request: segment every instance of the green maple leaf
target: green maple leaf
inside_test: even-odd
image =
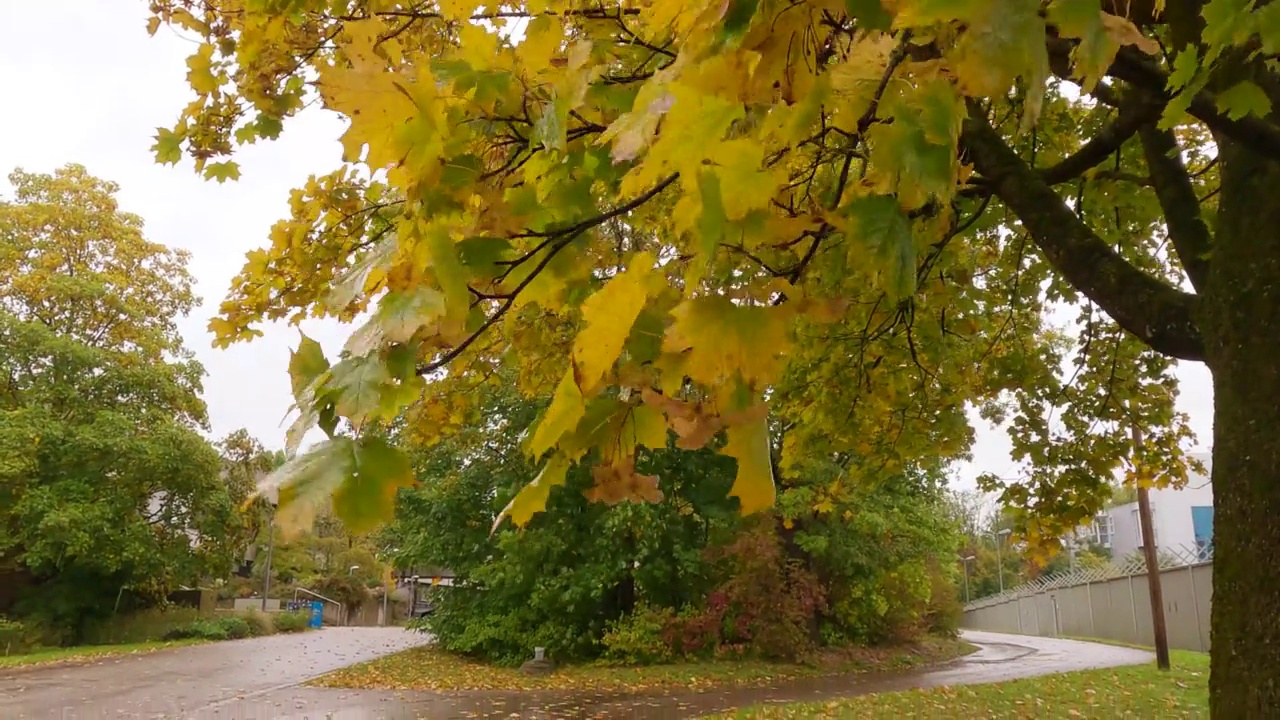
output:
[[[331,498],[334,511],[352,533],[368,533],[392,518],[396,490],[413,485],[415,481],[408,458],[378,437],[358,439],[338,437],[327,440],[286,463],[266,478],[259,488],[258,494],[278,491],[279,505],[277,520],[287,532],[306,527],[317,509]]]
[[[876,249],[877,254],[884,263],[883,269],[886,277],[886,291],[895,299],[903,299],[915,293],[916,253],[910,221],[893,196],[874,195],[857,198],[844,207],[845,214],[854,221],[858,239]]]
[[[384,362],[375,355],[364,358],[347,358],[333,368],[330,386],[337,392],[336,407],[337,413],[357,424],[376,412],[379,408],[384,386],[392,380]]]
[[[893,16],[890,12],[886,10],[881,0],[845,0],[846,14],[858,21],[859,29],[876,30],[887,32],[892,28]]]
[[[1238,83],[1219,94],[1216,101],[1217,109],[1228,116],[1233,120],[1238,120],[1248,115],[1253,115],[1260,118],[1270,114],[1272,107],[1271,101],[1263,90],[1255,83],[1246,80]]]
[[[210,163],[205,166],[204,173],[204,178],[216,180],[221,184],[228,180],[236,180],[240,178],[241,174],[238,164],[233,161],[225,161],[221,162]]]
[[[410,462],[404,454],[379,437],[362,438],[356,445],[350,471],[333,493],[333,510],[351,533],[361,534],[373,531],[393,517],[397,489],[414,485],[415,479]]]
[[[355,462],[355,442],[350,438],[340,437],[327,440],[285,463],[263,480],[258,489],[258,495],[269,495],[273,490],[278,492],[278,510],[276,521],[286,534],[307,526],[316,509],[331,498],[351,472]]]
[[[157,133],[154,137],[156,141],[151,149],[155,155],[157,162],[163,164],[177,164],[182,158],[182,147],[183,137],[166,128],[157,128]]]
[[[306,389],[311,386],[320,375],[329,368],[329,364],[319,343],[302,333],[298,349],[291,351],[288,368],[294,397],[300,399]]]
[[[729,0],[720,28],[720,40],[725,46],[732,47],[738,43],[748,30],[759,6],[759,0]]]

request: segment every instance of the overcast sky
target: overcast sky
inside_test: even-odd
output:
[[[280,423],[291,403],[286,367],[290,347],[297,343],[298,329],[285,326],[267,327],[263,338],[225,350],[214,350],[206,326],[248,251],[266,244],[270,224],[288,214],[288,192],[312,174],[328,172],[338,165],[342,122],[321,109],[290,121],[282,139],[240,151],[241,180],[222,185],[197,178],[188,162],[176,167],[155,165],[150,149],[157,126],[171,126],[190,97],[185,81],[185,59],[195,45],[163,27],[153,39],[145,35],[146,3],[140,0],[0,0],[0,94],[5,112],[0,113],[0,179],[16,166],[31,172],[49,172],[69,162],[84,164],[92,174],[119,183],[121,207],[143,217],[149,239],[188,250],[203,306],[180,324],[187,343],[208,371],[204,393],[215,438],[243,426],[270,447],[282,447],[284,428]],[[1179,405],[1190,414],[1202,448],[1211,443],[1212,393],[1208,372],[1201,366],[1184,364],[1180,369],[1183,392]],[[1004,434],[987,428],[980,433],[973,460],[959,472],[965,485],[981,471],[1009,475],[1015,470]],[[339,350],[348,331],[335,323],[308,322],[303,328],[332,354]]]

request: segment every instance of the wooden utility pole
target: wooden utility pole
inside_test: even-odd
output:
[[[1163,670],[1170,670],[1170,659],[1160,571],[1148,489],[1143,483],[1144,478],[1136,473],[1135,476],[1141,532],[1146,566],[1154,637],[1158,669]],[[1138,459],[1143,441],[1142,434],[1136,423],[1131,423],[1131,434],[1133,443],[1135,471],[1140,468]]]

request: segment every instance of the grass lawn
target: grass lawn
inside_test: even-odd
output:
[[[1045,719],[1182,718],[1208,718],[1208,687],[1209,655],[1176,650],[1172,652],[1172,670],[1164,674],[1152,664],[1113,669],[1076,672],[993,684],[920,690],[867,696],[819,703],[803,703],[749,708],[719,717],[728,718],[1005,718]]]
[[[325,675],[310,684],[336,688],[368,688],[414,690],[543,690],[634,691],[664,688],[699,688],[734,685],[739,686],[764,685],[781,680],[880,669],[903,669],[949,660],[974,651],[972,646],[956,640],[929,639],[913,646],[865,649],[828,656],[813,665],[800,665],[722,660],[657,666],[623,667],[600,664],[565,666],[546,676],[527,676],[515,668],[497,667],[465,659],[430,646],[417,648]]]
[[[157,641],[112,645],[99,645],[44,649],[27,654],[0,656],[0,670],[56,664],[77,663],[115,656],[143,654],[165,649],[196,644],[206,641],[199,639],[188,639],[172,641]]]

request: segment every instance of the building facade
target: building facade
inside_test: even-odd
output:
[[[1193,550],[1202,561],[1212,557],[1213,530],[1213,490],[1210,477],[1192,472],[1184,488],[1154,488],[1149,493],[1153,519],[1153,528],[1157,550],[1185,557]],[[1112,559],[1121,559],[1143,550],[1138,504],[1134,501],[1107,509],[1098,515],[1090,526],[1077,533],[1077,539],[1110,548]],[[1195,456],[1209,469],[1211,461],[1206,454]]]

